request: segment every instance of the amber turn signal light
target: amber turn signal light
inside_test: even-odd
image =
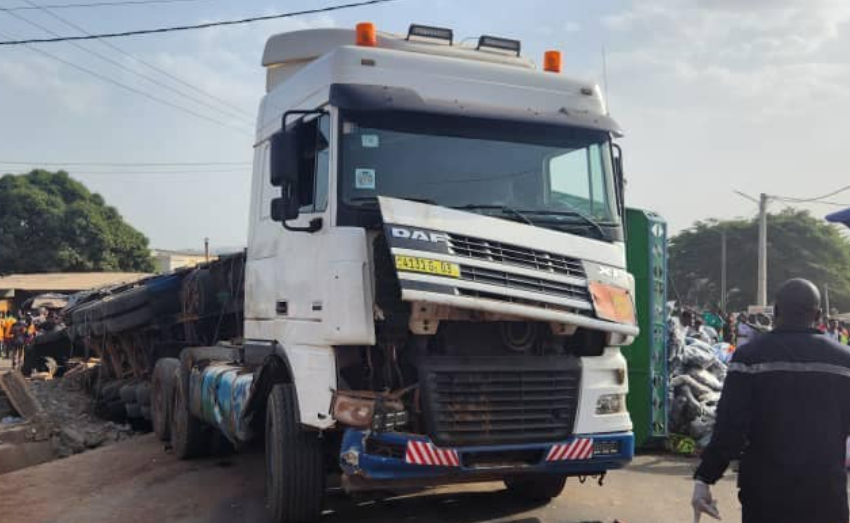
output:
[[[364,22],[356,24],[356,45],[368,47],[377,47],[377,41],[376,30],[374,24],[370,22]]]
[[[597,282],[590,282],[589,287],[598,318],[631,325],[636,325],[636,316],[633,301],[629,290]]]

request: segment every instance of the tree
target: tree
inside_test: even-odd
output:
[[[747,305],[755,303],[757,287],[758,219],[722,221],[714,220],[701,221],[673,238],[670,243],[669,264],[673,287],[679,295],[672,297],[690,305],[715,308],[720,304],[721,262],[721,233],[725,230],[727,238],[727,310],[744,310]],[[811,280],[823,291],[825,285],[829,285],[830,307],[845,310],[850,309],[850,245],[835,228],[803,211],[788,209],[768,216],[768,297],[772,295],[781,283],[793,277],[801,277]]]
[[[151,272],[154,268],[148,247],[148,238],[126,223],[115,208],[107,205],[100,195],[91,193],[83,184],[73,179],[64,171],[52,172],[41,170],[34,170],[27,174],[19,175],[6,174],[0,177],[0,274],[13,273],[105,271]]]

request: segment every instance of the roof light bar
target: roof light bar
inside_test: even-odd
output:
[[[453,45],[453,31],[452,29],[414,24],[410,24],[408,34],[406,40],[410,40],[413,37],[425,38],[448,41],[449,45]]]
[[[519,57],[521,50],[521,41],[510,39],[486,35],[483,35],[479,37],[477,48],[479,51],[483,48],[487,48],[514,53]]]

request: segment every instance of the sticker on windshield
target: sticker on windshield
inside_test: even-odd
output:
[[[357,168],[355,171],[355,189],[370,189],[374,190],[376,187],[376,177],[374,169]]]
[[[379,147],[379,136],[374,134],[365,134],[361,136],[361,143],[363,148],[375,148]]]

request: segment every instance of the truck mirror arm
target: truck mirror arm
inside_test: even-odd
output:
[[[319,217],[312,219],[306,227],[296,227],[287,225],[286,221],[283,221],[282,224],[285,229],[292,232],[300,232],[313,233],[319,231],[323,226],[323,218]]]

